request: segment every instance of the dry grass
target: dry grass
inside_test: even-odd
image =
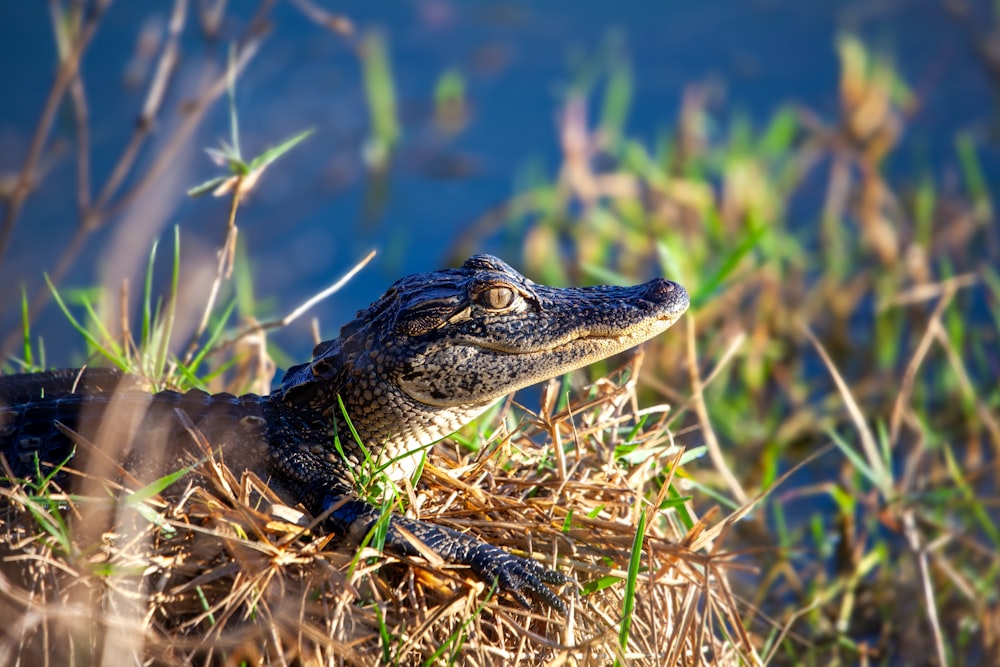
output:
[[[56,540],[35,516],[52,513],[38,497],[61,498],[51,489],[40,494],[21,487],[7,492],[1,534],[0,614],[5,618],[0,646],[0,664],[186,664],[608,664],[614,660],[636,665],[738,664],[753,653],[725,579],[727,558],[713,547],[715,533],[700,521],[685,529],[692,508],[656,510],[678,482],[673,476],[680,454],[664,424],[665,408],[646,409],[647,421],[636,434],[635,383],[602,381],[558,412],[551,408],[555,384],[544,393],[543,410],[509,433],[510,404],[491,419],[501,427],[477,454],[446,442],[431,453],[421,484],[410,492],[410,513],[467,530],[511,551],[532,554],[572,574],[583,588],[600,581],[607,586],[583,595],[563,590],[570,611],[565,618],[548,609],[527,610],[494,595],[464,570],[418,560],[406,561],[355,548],[274,517],[295,518],[259,481],[210,459],[174,487],[177,491],[150,500],[161,525],[140,515],[127,503],[73,499],[62,513],[70,519],[66,541]],[[647,512],[646,535],[628,642],[622,650],[619,638],[630,554],[641,512]],[[78,540],[95,523],[94,512],[116,511],[114,527],[89,544]],[[615,448],[638,442],[630,467],[621,465]]]

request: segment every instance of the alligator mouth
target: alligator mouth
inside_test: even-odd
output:
[[[640,344],[660,334],[677,321],[680,315],[668,314],[635,326],[629,330],[618,332],[584,330],[571,333],[560,338],[548,341],[548,344],[534,347],[519,347],[506,345],[498,341],[471,340],[466,343],[481,349],[512,356],[548,353],[572,349],[576,344],[597,343],[606,343],[608,348],[617,348],[621,351]]]
[[[607,312],[601,314],[604,322],[590,323],[582,322],[559,335],[539,328],[534,335],[541,340],[533,345],[530,340],[514,341],[504,340],[502,333],[498,339],[470,338],[455,343],[474,346],[484,350],[511,356],[556,352],[571,349],[574,344],[600,344],[604,340],[609,355],[635,346],[660,334],[670,327],[688,310],[690,303],[687,291],[679,284],[661,279],[628,290],[641,290],[641,295],[633,295],[639,299],[631,307],[619,309],[619,317],[625,324],[612,322],[616,316]],[[613,310],[616,297],[607,297],[608,309]],[[595,313],[598,306],[593,306]]]

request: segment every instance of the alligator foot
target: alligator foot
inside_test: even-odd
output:
[[[495,582],[499,590],[504,591],[526,608],[531,608],[530,595],[563,614],[567,613],[565,602],[545,584],[560,585],[572,580],[564,574],[547,568],[537,561],[512,554],[502,548],[491,545],[475,537],[447,527],[412,519],[394,514],[390,517],[383,550],[396,555],[409,556],[421,555],[421,551],[413,542],[414,537],[423,546],[450,563],[466,565],[483,581],[491,585]],[[337,531],[353,535],[366,534],[379,518],[379,509],[368,503],[357,499],[345,501],[341,498],[331,498],[325,503],[327,508],[333,508],[328,519]]]

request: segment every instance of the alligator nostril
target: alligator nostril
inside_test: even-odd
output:
[[[674,291],[677,286],[676,284],[666,279],[658,278],[650,282],[651,291],[656,294],[667,294]]]

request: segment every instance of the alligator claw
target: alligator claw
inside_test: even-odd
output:
[[[502,549],[480,541],[473,549],[467,564],[483,580],[491,583],[496,580],[499,590],[505,591],[526,608],[531,609],[530,600],[524,595],[523,590],[529,592],[548,606],[565,615],[566,611],[564,601],[545,584],[563,584],[570,581],[569,577],[559,572],[547,568],[534,560],[513,555]]]

